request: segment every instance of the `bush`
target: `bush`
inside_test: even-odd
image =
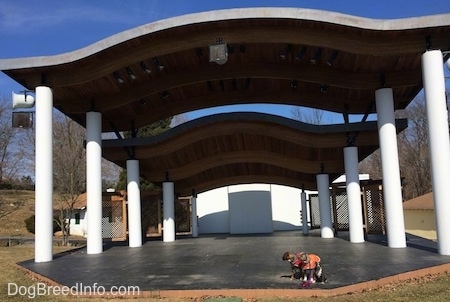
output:
[[[26,227],[26,228],[29,232],[34,234],[35,232],[35,215],[32,215],[24,220]]]
[[[24,220],[24,221],[26,225],[26,229],[31,233],[35,234],[35,215],[33,215]],[[56,231],[61,231],[61,229],[56,222],[57,217],[54,217],[53,222],[53,233],[58,232]]]

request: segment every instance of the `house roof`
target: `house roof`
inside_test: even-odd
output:
[[[260,118],[236,118],[234,127],[232,121],[205,122],[203,126],[189,132],[189,141],[169,135],[157,154],[153,141],[146,145],[135,139],[120,139],[103,145],[103,156],[125,168],[126,160],[132,158],[140,160],[140,170],[153,183],[167,178],[174,182],[176,193],[183,195],[229,184],[253,182],[280,183],[315,191],[315,175],[322,171],[336,177],[344,173],[342,154],[342,149],[349,142],[362,149],[359,154],[359,161],[378,148],[378,142],[369,143],[361,138],[373,135],[372,125],[351,125],[348,114],[361,114],[361,123],[365,124],[368,114],[375,113],[375,91],[382,87],[392,87],[395,109],[404,109],[422,88],[421,56],[428,49],[450,50],[450,14],[393,20],[368,19],[331,12],[307,9],[274,7],[221,10],[180,16],[148,24],[122,32],[81,49],[60,55],[0,60],[0,70],[30,90],[42,84],[52,88],[55,107],[82,125],[86,126],[86,111],[97,111],[102,113],[102,131],[114,131],[119,137],[121,131],[135,132],[140,127],[171,116],[195,110],[231,104],[266,103],[293,105],[326,110],[342,114],[344,122],[335,133],[324,127],[318,132],[288,130],[290,126],[267,118],[264,124]],[[220,65],[209,61],[209,47],[221,41],[227,44],[228,54],[227,63]],[[292,138],[304,141],[301,145],[292,142]],[[292,150],[298,150],[297,163]]]
[[[105,201],[109,200],[112,201],[121,201],[125,198],[126,192],[124,191],[118,191],[116,192],[103,192],[102,195],[102,200]],[[79,210],[85,208],[87,205],[87,195],[86,193],[82,193],[82,194],[78,196],[74,204],[73,209]]]
[[[407,201],[403,202],[403,209],[406,210],[434,210],[434,204],[433,193],[431,192]]]

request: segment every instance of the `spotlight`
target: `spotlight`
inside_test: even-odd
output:
[[[303,46],[296,55],[295,58],[297,60],[303,59],[301,58],[305,55],[307,48],[306,46]]]
[[[154,64],[158,67],[159,71],[162,71],[165,67],[165,65],[164,65],[160,62],[158,58],[154,58],[153,61]]]
[[[317,64],[318,61],[321,57],[322,53],[322,49],[320,48],[318,49],[317,50],[314,56],[310,61],[312,64]]]
[[[293,78],[290,82],[290,86],[292,89],[296,89],[298,84],[299,83],[295,80]]]
[[[161,94],[161,98],[164,99],[166,99],[170,96],[169,95],[168,91],[163,91]]]
[[[195,49],[197,50],[195,51],[197,56],[200,58],[201,57],[203,57],[203,50],[201,48],[197,48],[199,49]]]
[[[329,58],[326,63],[327,63],[327,65],[331,67],[333,64],[333,63],[337,57],[338,53],[338,51],[334,51]]]
[[[120,76],[118,72],[116,72],[115,71],[114,76],[116,80],[119,84],[123,84],[125,82]]]
[[[207,81],[207,86],[210,92],[213,92],[214,90],[213,86],[211,82],[212,81]]]
[[[141,69],[148,75],[151,73],[151,69],[149,69],[145,63],[145,62],[142,61],[140,64]]]
[[[320,88],[320,92],[323,93],[327,93],[328,89],[328,86],[324,85],[326,84],[321,84]]]
[[[280,55],[281,59],[285,60],[287,56],[291,51],[292,50],[292,46],[290,45],[288,45],[285,49]]]
[[[136,80],[136,76],[134,74],[131,68],[128,67],[127,70],[128,75],[130,76],[131,80]]]
[[[232,87],[234,91],[237,91],[238,89],[237,80],[235,79],[233,79],[232,83]]]

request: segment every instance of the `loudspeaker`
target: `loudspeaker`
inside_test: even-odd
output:
[[[12,119],[12,126],[15,128],[32,128],[33,126],[33,116],[32,112],[13,112]]]
[[[34,97],[30,94],[28,94],[25,92],[22,94],[17,94],[14,92],[12,92],[13,109],[24,108],[30,108],[34,106],[35,101]]]

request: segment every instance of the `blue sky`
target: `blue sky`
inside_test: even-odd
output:
[[[446,13],[450,13],[450,4],[448,0],[392,0],[388,1],[382,0],[373,1],[361,0],[276,0],[272,1],[266,0],[164,0],[72,0],[0,0],[0,59],[22,57],[53,55],[75,50],[122,31],[158,20],[185,14],[211,10],[242,7],[299,7],[334,11],[368,18],[383,19],[401,18]],[[291,113],[291,106],[251,106],[239,106],[236,110],[267,111],[290,117]],[[0,96],[10,97],[12,91],[20,91],[24,88],[0,72]],[[200,113],[188,113],[188,118],[192,119],[206,112]]]

